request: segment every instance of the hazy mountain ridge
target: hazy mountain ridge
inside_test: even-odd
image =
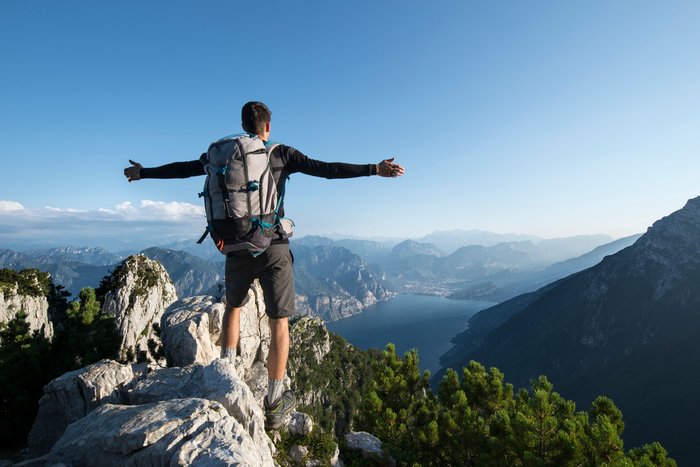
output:
[[[83,248],[61,247],[63,248],[34,250],[30,252],[18,252],[6,249],[0,250],[0,268],[19,270],[35,268],[49,273],[57,285],[62,285],[75,297],[83,287],[96,287],[104,276],[108,274],[113,266],[96,264],[80,261],[81,257],[79,251]],[[99,263],[104,261],[109,256],[105,255],[95,256],[92,251],[86,251],[88,260],[91,258]],[[52,256],[55,252],[57,257]]]
[[[700,397],[697,392],[700,352],[696,345],[700,330],[700,236],[700,197],[688,201],[685,207],[658,221],[632,245],[604,259],[601,263],[577,274],[572,275],[535,293],[520,297],[480,313],[469,323],[475,327],[456,339],[463,349],[453,349],[443,358],[445,363],[465,362],[472,359],[500,368],[517,386],[540,374],[547,374],[566,396],[585,404],[597,393],[608,393],[621,408],[634,427],[626,436],[634,443],[648,441],[652,432],[679,458],[690,456],[698,462],[698,455],[673,450],[692,445],[692,434],[679,427],[693,426],[695,414],[700,413]],[[658,413],[634,411],[635,407],[657,407]]]
[[[474,245],[479,245],[487,247],[496,245],[500,243],[527,241],[537,242],[544,239],[533,235],[515,234],[501,234],[487,231],[454,229],[446,231],[437,231],[414,240],[420,243],[430,243],[435,245],[443,251],[447,253],[451,253],[463,246]]]
[[[25,253],[35,258],[50,258],[54,262],[60,262],[65,261],[82,263],[95,266],[108,266],[113,265],[124,259],[125,256],[105,250],[106,249],[95,247],[75,247],[68,246],[62,247],[29,250]]]
[[[334,239],[318,236],[309,236],[292,240],[291,250],[303,260],[304,248],[326,247],[343,256],[337,248],[352,252],[362,263],[352,263],[363,271],[356,281],[367,281],[362,285],[332,275],[343,275],[339,272],[300,270],[299,263],[295,267],[299,309],[304,313],[312,313],[333,320],[356,313],[379,300],[384,300],[396,291],[471,299],[504,300],[542,285],[542,280],[532,283],[537,271],[547,266],[548,247],[543,251],[529,240],[485,246],[479,245],[462,246],[447,256],[437,245],[408,240],[402,242],[359,239]],[[101,279],[110,272],[124,255],[99,248],[74,247],[36,249],[23,252],[0,250],[0,266],[14,269],[37,268],[50,272],[56,283],[64,285],[75,297],[83,287],[96,287]],[[222,294],[224,257],[207,242],[202,245],[189,240],[170,244],[173,248],[153,247],[142,251],[146,254],[164,264],[174,282],[179,296],[189,296],[203,293]],[[588,243],[599,241],[599,236],[583,236],[570,239],[536,240],[543,244],[563,244],[574,250]],[[474,236],[468,232],[441,232],[463,242]],[[489,239],[510,238],[499,234],[490,234]],[[549,274],[546,279],[556,279],[561,276]],[[381,279],[381,286],[376,286],[377,278]]]
[[[223,294],[224,270],[222,265],[213,263],[183,251],[172,250],[163,248],[153,247],[144,250],[140,253],[151,259],[157,261],[164,266],[173,282],[178,297],[186,297],[205,294],[219,297]]]
[[[386,280],[378,268],[372,268],[359,256],[342,247],[322,247],[318,250],[300,246],[292,250],[297,259],[295,266],[295,282],[297,294],[297,308],[300,313],[321,316],[328,321],[358,313],[367,307],[394,296],[394,286]],[[118,264],[99,266],[66,259],[68,257],[102,262],[109,256],[93,249],[67,247],[54,249],[40,249],[22,253],[9,250],[0,250],[0,267],[18,270],[30,268],[37,268],[50,273],[55,283],[62,285],[75,297],[83,287],[97,287],[102,279],[113,271]],[[175,286],[178,296],[183,297],[205,294],[220,296],[224,293],[224,257],[217,253],[221,262],[212,262],[183,251],[153,247],[141,251],[144,255],[163,264]]]
[[[616,240],[607,244],[602,245],[583,255],[553,264],[542,270],[532,271],[503,271],[490,276],[487,281],[474,283],[473,281],[462,286],[453,286],[457,291],[451,294],[448,298],[463,299],[482,299],[498,301],[507,300],[524,293],[529,293],[567,276],[576,273],[600,263],[606,256],[613,254],[633,244],[642,234],[638,234]]]

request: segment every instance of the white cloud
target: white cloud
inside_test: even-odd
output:
[[[20,211],[24,209],[23,205],[19,203],[14,201],[0,200],[0,213],[5,212],[7,212]]]
[[[205,214],[203,207],[183,202],[169,202],[146,200],[142,200],[138,206],[134,206],[131,202],[124,202],[117,205],[112,209],[100,208],[97,212],[117,216],[125,220],[153,220],[158,219],[171,221],[201,219]]]
[[[89,212],[85,210],[76,209],[72,208],[59,208],[47,206],[46,205],[45,209],[53,212],[57,212],[74,213]]]
[[[203,231],[206,221],[203,207],[188,203],[142,200],[136,205],[129,202],[123,202],[111,208],[102,208],[94,210],[85,210],[70,208],[47,207],[36,209],[25,208],[19,203],[8,201],[0,201],[0,248],[8,248],[21,249],[21,245],[57,244],[101,246],[113,248],[134,246],[139,247],[159,245],[172,241],[199,237]]]

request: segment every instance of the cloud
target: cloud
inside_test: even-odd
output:
[[[143,200],[136,204],[124,202],[110,208],[102,208],[94,210],[84,210],[71,208],[47,207],[36,209],[29,209],[16,202],[10,201],[0,201],[0,248],[22,249],[41,245],[77,245],[100,246],[107,248],[139,248],[163,244],[177,240],[196,238],[202,233],[206,224],[206,220],[203,207],[184,202]]]
[[[142,200],[139,206],[135,206],[128,202],[120,203],[113,209],[108,209],[100,208],[98,211],[105,214],[110,214],[121,217],[126,220],[147,220],[158,219],[171,221],[188,220],[196,217],[201,219],[205,214],[203,207],[183,202],[169,202],[146,200]]]
[[[23,205],[19,203],[14,201],[0,200],[0,213],[7,212],[11,212],[24,210],[24,206]]]

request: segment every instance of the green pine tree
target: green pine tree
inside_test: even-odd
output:
[[[384,441],[389,452],[409,465],[430,465],[435,458],[434,452],[439,443],[437,401],[429,386],[430,372],[421,373],[419,368],[417,350],[412,350],[406,353],[403,358],[396,356],[394,344],[388,344],[381,358],[374,365],[375,377],[363,402],[363,426]]]
[[[11,449],[24,445],[28,433],[35,419],[38,408],[37,402],[43,394],[43,387],[50,379],[50,373],[46,370],[51,367],[50,342],[38,332],[32,332],[25,313],[21,311],[0,330],[0,446]]]
[[[100,304],[96,299],[94,288],[83,288],[79,295],[79,299],[72,302],[67,311],[67,319],[62,328],[55,336],[52,348],[55,359],[60,362],[60,366],[66,371],[82,367],[105,358],[116,358],[118,352],[121,339],[113,316],[103,313]]]

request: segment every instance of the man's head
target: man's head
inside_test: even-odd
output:
[[[261,102],[252,101],[245,104],[242,108],[241,117],[243,131],[261,136],[269,134],[270,129],[271,113],[268,107]]]

